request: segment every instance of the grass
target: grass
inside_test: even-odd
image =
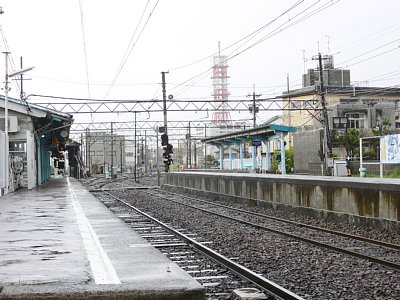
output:
[[[400,178],[400,167],[395,167],[389,174],[385,174],[384,173],[383,178]],[[366,175],[366,177],[371,178],[378,178],[381,177],[377,174],[372,174],[367,172]],[[352,176],[356,177],[359,177],[359,174],[355,175]]]
[[[384,177],[391,178],[400,178],[400,169],[399,167],[396,167],[392,170],[393,171]]]

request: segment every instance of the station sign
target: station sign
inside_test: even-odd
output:
[[[260,140],[252,140],[252,146],[259,147],[263,144],[262,143]]]

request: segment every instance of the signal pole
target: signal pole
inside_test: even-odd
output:
[[[164,72],[161,72],[162,76],[162,84],[163,102],[163,109],[164,123],[164,127],[165,129],[164,134],[167,134],[167,113],[166,98],[167,100],[166,93],[166,89],[165,74],[166,74],[170,73],[168,71],[166,72],[162,71]]]
[[[164,129],[163,134],[161,137],[161,143],[164,149],[163,158],[165,166],[165,172],[169,172],[171,163],[172,163],[172,159],[170,155],[174,152],[172,150],[173,146],[169,143],[168,139],[167,126],[167,111],[166,98],[167,100],[166,91],[165,74],[167,74],[170,72],[163,72],[165,71],[161,72],[162,76],[162,87],[163,99],[163,103]]]

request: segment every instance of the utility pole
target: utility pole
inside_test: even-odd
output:
[[[159,139],[158,135],[159,131],[159,129],[157,126],[156,137],[156,157],[157,173],[157,183],[159,187],[160,185],[160,178],[159,161],[159,148],[158,143]]]
[[[193,161],[194,159],[193,165],[194,163],[194,169],[197,169],[197,152],[196,143],[195,139],[193,144],[194,150],[194,157]]]
[[[325,97],[325,90],[323,78],[322,57],[320,52],[318,55],[319,66],[320,74],[319,72],[320,86],[320,92],[322,109],[323,132],[323,144],[324,160],[325,170],[327,175],[331,175],[331,171],[329,167],[328,166],[328,162],[331,157],[332,151],[331,145],[331,141],[328,116]]]
[[[162,76],[162,84],[163,102],[163,107],[164,127],[164,134],[167,134],[167,111],[166,98],[167,100],[166,93],[166,89],[165,74],[166,74],[170,73],[168,71],[166,72],[162,71],[164,72],[161,72]]]
[[[22,101],[24,95],[23,88],[23,75],[21,72],[20,79],[20,100]],[[22,70],[23,66],[23,59],[21,55],[20,60],[20,67]]]
[[[204,143],[204,157],[205,169],[207,169],[207,143]],[[206,139],[207,135],[207,126],[208,125],[204,124],[205,128],[205,132],[204,136]]]
[[[287,84],[288,102],[289,109],[288,112],[288,124],[290,128],[292,122],[291,121],[291,105],[290,92],[289,75],[288,73],[287,75]],[[291,148],[292,141],[292,137],[291,133],[288,133],[289,148],[290,146]]]
[[[188,132],[188,136],[187,140],[188,146],[188,168],[192,169],[192,165],[191,150],[191,123],[189,120]]]
[[[113,156],[114,158],[113,149],[113,122],[111,122],[111,178],[114,179],[113,166]]]
[[[253,93],[252,95],[248,95],[248,97],[252,96],[253,102],[254,103],[250,106],[249,107],[249,111],[253,113],[253,128],[256,128],[256,113],[260,112],[258,107],[256,107],[256,98],[260,97],[262,95],[260,94],[256,94],[255,91],[255,85],[253,85]]]
[[[105,176],[106,172],[106,155],[105,157],[106,153],[106,134],[104,131],[103,136],[103,173]]]
[[[120,141],[120,172],[122,175],[122,164],[123,166],[122,161],[123,157],[122,152],[122,138]]]
[[[161,72],[162,76],[162,84],[163,102],[163,106],[164,128],[163,133],[161,136],[161,146],[162,144],[164,150],[163,155],[163,159],[165,167],[165,172],[169,172],[170,170],[170,164],[172,163],[172,159],[170,154],[172,154],[172,145],[169,144],[168,136],[167,123],[167,109],[166,100],[167,98],[166,93],[166,89],[165,74],[170,73],[168,72],[163,72],[165,71]]]
[[[148,163],[147,142],[147,131],[145,131],[144,149],[144,160],[145,174],[148,174]]]
[[[134,149],[134,179],[136,183],[137,181],[137,127],[136,116],[137,112],[135,110],[134,115]]]
[[[89,133],[88,135],[89,128],[86,128],[85,131],[85,163],[87,170],[89,167]],[[85,171],[86,173],[86,170]]]
[[[5,158],[4,167],[5,181],[5,185],[4,194],[8,194],[9,192],[9,146],[8,125],[8,81],[9,77],[8,72],[8,59],[10,52],[3,52],[5,55],[5,105],[4,109],[5,113],[5,131],[4,129],[5,135]]]

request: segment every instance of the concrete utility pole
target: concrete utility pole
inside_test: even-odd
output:
[[[188,133],[187,143],[188,147],[188,168],[191,169],[192,169],[192,165],[191,152],[191,123],[189,120]]]
[[[5,157],[4,168],[5,182],[5,186],[4,193],[8,195],[9,189],[9,147],[8,126],[8,77],[9,79],[8,72],[8,57],[10,53],[11,52],[3,52],[5,55],[5,132]]]
[[[328,116],[325,97],[325,89],[324,85],[323,76],[322,57],[320,52],[318,55],[319,66],[320,74],[319,72],[320,84],[320,90],[323,119],[323,144],[324,160],[325,170],[327,175],[331,175],[331,171],[328,166],[328,162],[331,157],[332,154],[331,141],[330,133]]]
[[[166,93],[166,89],[165,74],[167,74],[170,72],[163,72],[165,71],[161,72],[162,76],[162,84],[163,102],[163,106],[164,126],[164,133],[167,134],[167,113],[166,98],[167,100]]]
[[[135,110],[134,115],[134,149],[134,179],[136,183],[137,181],[137,127],[136,116],[137,112]]]
[[[255,91],[255,85],[253,85],[253,93],[252,95],[248,95],[248,97],[252,96],[253,102],[252,106],[249,106],[249,111],[253,113],[253,128],[256,128],[256,113],[260,112],[258,107],[256,107],[256,98],[260,97],[262,95],[260,94],[256,94]]]
[[[111,178],[114,179],[113,166],[113,156],[114,158],[113,149],[113,122],[111,122]]]
[[[289,74],[287,74],[287,84],[288,102],[289,109],[288,114],[288,124],[290,128],[292,124],[291,119],[291,104],[290,91],[290,87]],[[293,134],[289,133],[288,134],[289,147],[291,147],[292,143],[292,135]]]
[[[20,79],[20,100],[22,101],[24,97],[23,86],[23,75],[21,72]],[[21,55],[20,60],[20,67],[22,70],[23,66],[23,59]]]

